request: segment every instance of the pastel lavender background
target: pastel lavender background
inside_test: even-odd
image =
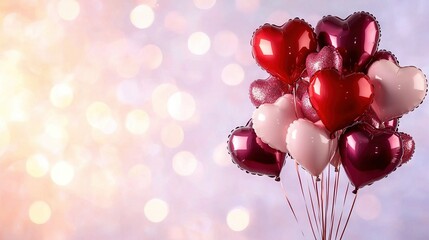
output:
[[[428,20],[429,2],[424,0],[406,1],[304,1],[218,0],[208,9],[199,9],[192,0],[124,1],[79,0],[80,14],[70,21],[59,16],[58,0],[5,0],[0,3],[0,50],[2,65],[11,64],[12,76],[20,76],[21,82],[14,84],[14,78],[1,78],[0,114],[9,135],[0,164],[0,239],[256,239],[296,239],[300,232],[287,206],[279,183],[268,178],[249,175],[235,167],[225,154],[226,139],[231,129],[247,123],[254,109],[248,98],[248,87],[253,80],[267,77],[266,73],[258,67],[251,57],[249,41],[254,30],[265,22],[281,25],[290,18],[301,17],[313,25],[324,15],[336,15],[343,18],[356,11],[368,11],[377,17],[382,29],[380,48],[392,51],[403,66],[414,65],[429,73]],[[400,120],[400,130],[411,134],[416,142],[416,153],[411,161],[387,178],[362,190],[345,239],[427,239],[429,235],[429,178],[427,157],[429,153],[428,128],[429,110],[427,101],[417,109]],[[171,116],[158,113],[164,106],[153,98],[155,89],[165,83],[190,94],[195,101],[195,112],[183,121]],[[26,159],[34,153],[47,155],[52,176],[52,168],[59,159],[68,161],[74,172],[72,180],[63,187],[52,181],[49,173],[39,178],[31,177],[26,171]],[[135,28],[130,21],[130,12],[142,2],[153,8],[155,15],[152,25],[143,29]],[[168,215],[159,223],[149,222],[144,212],[145,204],[152,198],[162,199],[169,207]],[[248,210],[250,223],[245,230],[239,232],[231,231],[226,220],[229,211],[237,207]],[[189,151],[197,161],[189,176],[181,176],[172,166],[174,156],[181,151]],[[199,31],[206,33],[211,41],[210,49],[202,55],[193,55],[188,47],[188,36]],[[29,207],[35,201],[44,201],[51,207],[50,219],[40,226],[29,220]],[[73,100],[59,107],[52,103],[52,86],[65,81],[73,90]],[[140,128],[126,127],[127,114],[134,109],[144,110],[150,120],[149,128],[138,134]],[[88,114],[88,108],[95,102],[109,113],[102,117],[101,125]],[[172,124],[185,132],[183,140],[176,143],[169,138],[166,124]],[[160,52],[155,50],[156,62],[140,51],[149,44],[155,45]],[[221,74],[230,63],[229,73],[236,75],[238,85],[227,85],[233,80]],[[51,133],[49,127],[51,119],[56,124],[66,122]],[[288,189],[290,196],[300,196],[297,187]],[[147,121],[144,115],[136,121]],[[27,94],[19,101],[20,92]],[[145,60],[141,61],[138,54],[142,54]],[[47,129],[48,140],[43,140]]]

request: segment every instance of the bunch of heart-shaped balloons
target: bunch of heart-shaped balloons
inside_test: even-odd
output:
[[[317,24],[315,30],[305,21],[297,18],[290,20],[281,26],[266,24],[255,30],[251,43],[253,55],[257,63],[271,75],[266,79],[252,82],[249,90],[250,100],[256,107],[251,119],[246,126],[235,128],[229,137],[228,148],[234,162],[241,168],[250,173],[274,177],[278,180],[287,155],[291,156],[295,161],[312,175],[318,177],[329,163],[338,168],[343,167],[350,181],[357,189],[383,178],[412,157],[415,145],[412,136],[397,131],[399,118],[419,106],[425,97],[427,90],[427,81],[423,73],[416,67],[401,67],[393,54],[384,50],[377,50],[380,37],[380,26],[371,14],[364,12],[357,12],[344,19],[334,16],[323,17]]]

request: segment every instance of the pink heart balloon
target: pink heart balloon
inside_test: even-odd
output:
[[[329,134],[326,130],[317,126],[309,120],[303,119],[298,119],[291,124],[288,130],[286,141],[290,155],[305,169],[314,176],[319,176],[327,165],[328,165],[336,151],[337,142],[336,138],[330,140]]]
[[[330,46],[325,46],[317,53],[311,53],[307,56],[306,63],[306,69],[309,77],[313,76],[315,72],[316,72],[322,69],[327,69],[332,68],[336,69],[340,72],[342,72],[342,58],[340,54],[334,47]]]
[[[268,103],[274,103],[278,98],[287,93],[291,92],[289,85],[274,77],[270,76],[266,80],[258,79],[251,83],[249,90],[249,96],[252,103],[258,108],[261,104]]]
[[[418,106],[422,102],[426,95],[427,87],[427,81],[423,73],[415,67],[399,67],[390,61],[384,59],[375,62],[371,65],[368,71],[368,75],[374,87],[374,92],[375,96],[374,101],[371,106],[374,111],[380,120],[384,122],[403,115],[411,111]]]
[[[342,165],[352,184],[356,187],[355,192],[360,188],[383,178],[396,169],[400,163],[403,152],[402,143],[401,139],[398,133],[388,130],[380,129],[376,129],[370,125],[365,123],[359,123],[347,128],[340,138],[339,141],[339,148],[341,157]]]
[[[263,142],[267,144],[271,147],[286,153],[288,152],[285,141],[288,127],[295,120],[299,118],[295,111],[295,105],[293,96],[290,94],[286,94],[281,97],[273,104],[263,104],[257,109],[253,113],[252,119],[253,121],[253,127],[257,135]]]
[[[228,150],[232,158],[233,162],[237,164],[242,169],[253,174],[263,175],[267,175],[271,177],[275,177],[278,182],[280,180],[279,176],[284,163],[286,154],[271,148],[260,140],[256,135],[255,131],[250,127],[239,127],[232,131],[228,141]]]

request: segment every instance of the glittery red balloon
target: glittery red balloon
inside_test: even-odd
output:
[[[252,40],[252,52],[255,59],[261,67],[262,67],[270,74],[277,77],[286,83],[291,84],[297,80],[305,69],[305,62],[308,54],[316,51],[317,43],[315,34],[311,26],[304,21],[296,18],[296,19],[291,20],[281,26],[277,26],[269,24],[265,24],[255,31]]]

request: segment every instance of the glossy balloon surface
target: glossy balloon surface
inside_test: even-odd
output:
[[[269,24],[265,24],[255,31],[252,41],[252,52],[253,56],[259,65],[272,75],[279,78],[286,83],[291,84],[297,80],[305,69],[305,62],[308,54],[316,51],[317,43],[315,34],[311,26],[303,20],[297,19],[293,19],[281,26],[277,26]]]
[[[228,141],[228,150],[232,158],[233,162],[237,164],[241,168],[251,173],[267,175],[278,178],[284,163],[286,154],[271,148],[260,140],[256,135],[255,131],[250,127],[238,127],[231,134]]]
[[[373,88],[367,76],[361,73],[356,73],[348,75],[344,77],[337,71],[333,69],[325,69],[317,72],[311,79],[309,89],[310,100],[318,115],[325,126],[330,132],[334,132],[350,125],[368,109],[373,100]]]
[[[375,96],[374,101],[371,106],[381,121],[387,121],[402,116],[402,115],[411,111],[418,106],[419,106],[426,96],[427,88],[427,81],[424,74],[420,70],[415,67],[399,67],[393,63],[387,60],[379,60],[371,65],[368,71],[368,76],[374,86],[374,90]]]
[[[356,188],[360,188],[383,178],[396,169],[396,168],[401,162],[401,158],[403,154],[402,141],[398,133],[388,130],[384,130],[376,129],[368,124],[364,123],[359,123],[347,129],[340,138],[339,143],[339,148],[341,157],[342,165],[351,182]]]
[[[362,71],[364,67],[368,64],[377,49],[380,36],[379,24],[371,14],[364,12],[357,12],[344,19],[334,16],[327,16],[320,20],[316,27],[316,32],[318,36],[318,41],[320,46],[333,46],[339,51],[343,59],[343,66],[347,72],[355,72]]]

